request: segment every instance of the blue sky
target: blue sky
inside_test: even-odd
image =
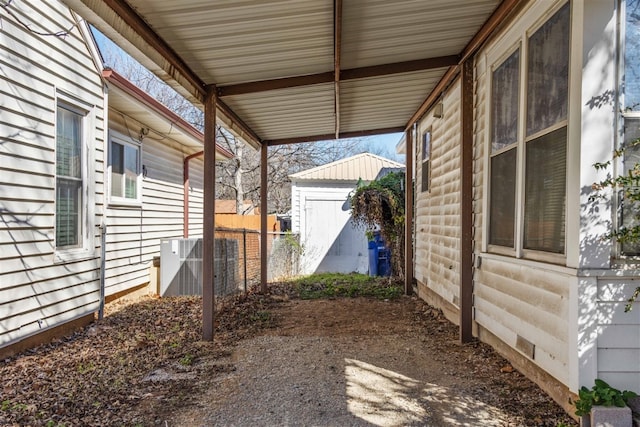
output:
[[[403,135],[402,133],[394,133],[390,134],[386,134],[367,137],[363,138],[368,146],[371,147],[368,149],[376,154],[379,150],[379,155],[404,164],[405,162],[405,158],[404,154],[399,155],[395,153],[395,146],[401,139]]]

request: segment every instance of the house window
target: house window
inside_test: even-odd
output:
[[[126,142],[124,138],[120,138],[113,135],[110,139],[110,177],[111,201],[140,202],[140,197],[141,175],[140,171],[141,167],[140,144]]]
[[[627,0],[623,2],[625,22],[624,23],[624,36],[623,79],[622,90],[624,98],[623,109],[628,112],[632,111],[636,112],[640,112],[640,57],[638,54],[640,47],[640,0]]]
[[[622,170],[622,172],[625,176],[636,172],[640,166],[640,145],[636,145],[640,137],[640,117],[626,117],[624,120],[624,146],[627,147],[624,152]],[[621,226],[630,229],[639,226],[640,222],[637,217],[640,210],[639,203],[624,199],[624,190],[619,192],[620,198],[619,214]],[[640,242],[622,242],[620,250],[622,255],[640,255]],[[635,188],[631,190],[639,190]]]
[[[622,160],[621,173],[628,174],[632,171],[637,169],[640,162],[640,147],[637,143],[640,137],[640,57],[636,54],[640,48],[640,0],[622,0],[621,7],[624,11],[624,27],[622,45],[624,53],[621,66],[621,74],[620,103],[622,114],[623,134],[622,147],[625,148]],[[624,200],[624,191],[619,191],[619,226],[631,229],[640,225],[637,215],[640,210],[638,203]],[[620,247],[621,255],[640,255],[640,242],[623,242]]]
[[[525,198],[524,237],[524,248],[556,253],[564,253],[565,235],[566,160],[569,60],[569,5],[567,4],[530,37],[529,42],[526,94],[527,98]]]
[[[82,112],[64,104],[60,104],[57,108],[56,131],[56,217],[55,240],[56,248],[79,248],[83,246],[83,205],[84,171],[83,134],[83,124],[86,114]]]
[[[430,181],[430,167],[431,145],[431,129],[429,129],[423,134],[422,145],[422,153],[421,186],[422,192],[429,191]]]
[[[520,40],[521,45],[508,57],[494,67],[491,77],[492,81],[490,105],[490,171],[489,226],[488,241],[490,245],[560,254],[565,252],[565,222],[567,127],[570,31],[570,12],[568,2],[527,38]],[[521,155],[525,161],[518,162]],[[523,209],[517,209],[520,202]]]
[[[491,184],[490,207],[489,244],[514,248],[517,145],[517,136],[520,63],[520,50],[518,49],[496,68],[492,76],[492,86],[491,111],[492,115],[491,134],[490,186]]]

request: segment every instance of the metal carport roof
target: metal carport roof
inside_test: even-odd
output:
[[[265,141],[271,144],[403,131],[426,109],[425,102],[446,74],[474,50],[483,40],[522,0],[310,0],[63,0],[73,9],[194,103],[202,105],[206,85],[216,85],[219,113],[232,130],[255,146]]]

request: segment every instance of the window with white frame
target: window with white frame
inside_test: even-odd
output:
[[[488,243],[495,247],[505,247],[516,251],[527,250],[561,254],[565,252],[566,170],[570,21],[568,2],[554,13],[550,18],[534,31],[522,37],[517,47],[510,55],[494,65],[491,72],[489,181],[490,189],[489,206]]]
[[[83,248],[83,221],[85,204],[83,200],[84,176],[86,169],[84,164],[85,154],[83,148],[85,112],[61,102],[57,107],[56,128],[56,200],[55,247],[61,249]]]
[[[110,194],[112,202],[139,202],[141,199],[141,161],[140,144],[129,142],[115,134],[110,135],[109,154],[110,180]]]
[[[489,244],[514,248],[515,220],[515,209],[518,115],[519,84],[520,68],[520,50],[519,48],[493,71],[492,79],[491,132],[491,150],[490,161],[491,175],[490,182],[491,188],[489,210],[490,223],[489,228]]]
[[[621,61],[620,108],[622,115],[623,136],[620,146],[625,149],[622,158],[621,173],[628,174],[635,169],[640,161],[640,146],[638,142],[640,138],[640,57],[638,53],[640,46],[640,0],[621,0],[620,5],[624,19],[622,24],[623,30],[621,44],[624,54],[620,56]],[[639,225],[638,214],[640,207],[637,202],[628,201],[624,200],[624,191],[619,192],[619,217],[618,222],[619,226],[629,229]],[[621,255],[640,255],[640,242],[623,242],[620,246]]]
[[[430,183],[430,167],[431,145],[431,141],[432,135],[430,128],[424,132],[422,140],[422,157],[421,180],[421,186],[422,192],[429,191]]]

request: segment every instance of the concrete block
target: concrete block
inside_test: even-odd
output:
[[[632,427],[632,415],[630,407],[614,407],[594,406],[591,410],[591,427]]]

